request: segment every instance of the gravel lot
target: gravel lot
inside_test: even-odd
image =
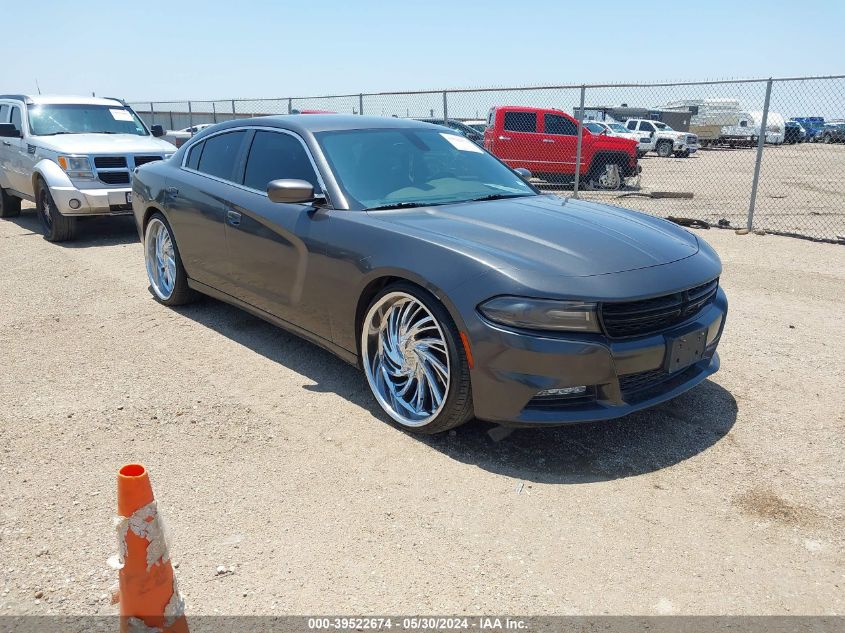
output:
[[[376,409],[360,373],[329,354],[236,309],[209,299],[178,311],[157,305],[147,288],[140,245],[130,218],[89,222],[75,243],[56,245],[42,240],[33,211],[0,224],[0,451],[0,614],[115,613],[106,596],[117,575],[105,566],[114,550],[115,475],[120,464],[145,462],[170,530],[176,572],[191,614],[424,613],[603,614],[845,614],[845,502],[843,389],[845,248],[835,245],[714,230],[701,232],[721,253],[731,311],[721,347],[722,371],[698,388],[664,406],[614,422],[559,429],[521,430],[494,442],[485,423],[474,422],[448,435],[420,439],[393,428]],[[218,565],[232,566],[234,572],[216,576]],[[704,153],[684,165],[710,161]]]
[[[845,144],[804,143],[795,145],[767,146],[764,150],[754,223],[759,228],[832,240],[845,235]],[[584,197],[602,200],[642,210],[661,216],[674,215],[703,219],[714,224],[724,217],[735,226],[746,226],[756,154],[756,150],[719,148],[700,151],[688,158],[661,158],[651,153],[639,161],[643,169],[640,185],[643,193],[655,191],[690,192],[695,196],[691,199],[653,199],[629,196],[620,201],[616,199],[620,192],[585,191]]]

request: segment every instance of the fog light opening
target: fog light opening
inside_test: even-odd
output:
[[[69,203],[70,208],[75,210],[80,208],[81,204],[80,200],[76,199],[77,198],[72,198],[73,199],[70,199],[68,205]]]

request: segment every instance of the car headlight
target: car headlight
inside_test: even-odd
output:
[[[87,156],[58,156],[58,162],[60,166],[67,174],[70,179],[93,179],[93,173],[90,161]]]
[[[485,317],[496,323],[521,328],[536,330],[559,330],[589,332],[600,332],[600,330],[595,303],[576,301],[563,301],[504,296],[491,299],[480,305],[479,310]]]

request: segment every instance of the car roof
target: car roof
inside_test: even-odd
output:
[[[118,99],[65,95],[0,95],[0,99],[12,99],[24,101],[31,104],[61,104],[84,105],[98,105],[123,107],[124,104]]]
[[[253,126],[278,127],[300,133],[316,133],[320,132],[362,129],[381,129],[410,128],[426,129],[436,127],[443,128],[419,120],[390,117],[378,117],[355,115],[329,114],[294,114],[242,119],[238,119],[219,124],[218,130],[230,127]]]

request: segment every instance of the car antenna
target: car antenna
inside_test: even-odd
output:
[[[41,95],[41,92],[39,84],[37,78],[35,78],[35,81],[37,89],[38,94]]]

